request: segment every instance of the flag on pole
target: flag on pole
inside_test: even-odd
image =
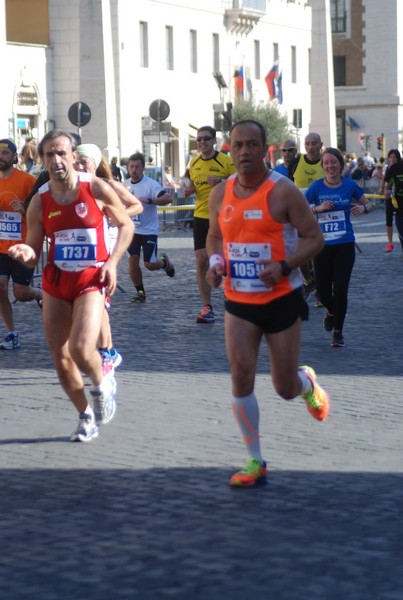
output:
[[[243,68],[242,66],[234,70],[235,71],[234,75],[235,81],[235,97],[238,98],[243,98],[244,96],[244,75]]]
[[[268,90],[269,96],[271,100],[278,99],[279,104],[283,104],[282,79],[282,71],[280,70],[278,61],[276,61],[266,76],[265,80]]]
[[[280,105],[283,103],[283,99],[282,80],[282,70],[280,69],[278,73],[277,80],[277,95],[278,101]]]

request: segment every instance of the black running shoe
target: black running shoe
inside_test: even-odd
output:
[[[304,280],[303,287],[303,294],[305,301],[308,301],[311,295],[316,289],[316,283],[315,279],[312,278],[308,280]]]
[[[146,302],[146,295],[144,291],[138,291],[137,294],[130,299],[130,302],[135,303],[142,303]]]
[[[344,347],[345,345],[343,336],[339,331],[338,333],[334,332],[333,336],[333,340],[331,344],[331,347],[337,348],[340,347]]]
[[[173,265],[170,261],[168,255],[164,252],[160,254],[160,260],[164,263],[164,267],[163,267],[168,277],[174,277],[175,273],[175,269]]]
[[[327,312],[323,320],[323,325],[326,331],[331,332],[334,328],[334,322],[335,318],[334,315],[333,315],[328,312]]]

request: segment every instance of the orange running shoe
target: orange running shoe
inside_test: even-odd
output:
[[[207,304],[202,308],[202,309],[198,316],[197,315],[196,322],[199,323],[214,323],[215,319],[215,316],[211,305]]]
[[[317,383],[315,370],[308,366],[303,366],[298,369],[305,374],[312,383],[312,388],[310,392],[302,395],[302,396],[306,402],[307,409],[314,418],[321,421],[326,419],[328,415],[330,407],[330,401],[327,392]]]
[[[248,462],[246,468],[236,473],[231,477],[230,481],[230,485],[234,487],[252,487],[258,483],[266,480],[267,471],[267,467],[265,462],[261,463],[257,458],[251,458]]]

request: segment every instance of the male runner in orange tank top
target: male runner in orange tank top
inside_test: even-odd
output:
[[[261,124],[250,119],[234,124],[231,133],[231,154],[237,170],[237,176],[213,188],[209,198],[210,224],[207,243],[210,266],[207,276],[210,285],[217,288],[225,277],[225,328],[226,348],[231,370],[233,398],[233,410],[249,454],[248,466],[231,477],[230,485],[241,487],[252,486],[266,478],[267,468],[261,453],[259,438],[259,409],[254,389],[258,350],[263,336],[267,344],[270,354],[272,382],[277,393],[283,398],[289,400],[302,396],[310,413],[318,420],[326,419],[329,409],[329,396],[317,383],[314,370],[306,366],[298,368],[301,328],[301,321],[308,318],[308,309],[301,292],[302,280],[299,267],[322,249],[323,237],[304,197],[294,184],[286,178],[272,175],[264,163],[267,148],[265,131]]]

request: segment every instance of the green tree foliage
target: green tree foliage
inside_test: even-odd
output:
[[[269,103],[263,106],[255,106],[253,99],[248,100],[237,100],[233,109],[233,124],[244,119],[253,119],[259,122],[265,127],[267,136],[268,144],[278,146],[288,137],[290,137],[290,130],[287,116],[280,113],[277,107]]]

